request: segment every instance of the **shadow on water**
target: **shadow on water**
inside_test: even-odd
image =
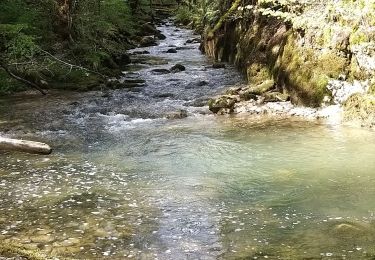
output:
[[[142,60],[142,66],[136,63],[131,71],[124,74],[124,81],[131,77],[145,80],[144,85],[136,90],[114,90],[103,96],[102,92],[79,93],[56,93],[47,98],[32,96],[25,100],[23,96],[1,101],[0,109],[1,113],[0,130],[4,135],[34,138],[51,143],[56,149],[50,157],[0,152],[0,237],[1,243],[22,245],[30,250],[39,250],[47,255],[81,259],[231,259],[320,259],[324,258],[371,259],[375,254],[373,244],[375,237],[374,213],[375,175],[374,147],[375,133],[371,131],[324,125],[315,122],[219,117],[208,114],[203,101],[228,86],[242,80],[233,68],[215,70],[210,67],[210,62],[198,52],[197,44],[185,44],[186,40],[194,37],[192,32],[166,24],[159,28],[168,38],[157,46],[134,51],[147,51],[151,54],[134,55],[134,60]],[[158,75],[151,71],[157,68],[164,71],[177,63],[182,63],[187,71]],[[187,110],[187,118],[175,120],[167,119],[168,114],[181,110]],[[177,53],[165,53],[170,46],[179,46]]]

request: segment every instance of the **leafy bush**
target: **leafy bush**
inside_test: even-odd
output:
[[[182,6],[177,10],[176,17],[176,22],[186,25],[193,21],[192,18],[194,15],[192,11],[186,6]]]

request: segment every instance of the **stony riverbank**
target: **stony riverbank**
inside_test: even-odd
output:
[[[358,98],[366,94],[369,90],[370,86],[366,83],[355,81],[351,85],[343,79],[339,80],[331,80],[327,86],[327,90],[332,94],[325,96],[319,107],[312,107],[297,105],[291,101],[291,97],[286,91],[282,92],[278,91],[276,83],[272,80],[265,81],[258,85],[245,85],[235,86],[227,90],[225,94],[216,97],[209,101],[209,109],[216,114],[226,114],[257,115],[261,115],[281,117],[293,117],[304,118],[309,120],[314,119],[325,119],[332,123],[342,123],[346,121],[350,121],[363,126],[369,127],[373,127],[375,121],[373,112],[368,113],[360,120],[354,116],[348,120],[348,114],[345,110],[349,103],[354,102],[353,99]],[[357,107],[353,109],[361,109]]]

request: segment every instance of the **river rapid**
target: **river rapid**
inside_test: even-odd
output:
[[[375,159],[375,132],[314,121],[221,116],[211,115],[205,105],[208,98],[222,92],[229,86],[244,82],[238,72],[232,67],[213,69],[212,62],[198,51],[199,43],[185,43],[196,36],[189,30],[177,28],[169,21],[158,28],[168,37],[156,46],[137,49],[132,52],[148,51],[150,53],[133,55],[134,64],[130,65],[123,79],[143,79],[145,83],[135,88],[90,93],[54,92],[46,97],[24,94],[0,100],[0,135],[43,141],[52,145],[54,149],[53,155],[45,156],[0,152],[0,244],[17,244],[33,250],[38,250],[50,258],[59,257],[78,259],[371,259],[375,256]],[[161,74],[153,69],[168,69],[178,62],[187,68],[183,72]],[[169,48],[175,48],[178,53],[165,53]],[[187,118],[173,119],[182,112]]]

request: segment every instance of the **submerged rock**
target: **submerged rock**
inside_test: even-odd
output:
[[[143,87],[145,84],[145,80],[141,79],[126,79],[122,81],[118,80],[111,80],[106,83],[106,87],[110,89],[117,89],[128,88]]]
[[[152,97],[159,98],[167,98],[174,97],[174,94],[172,93],[160,93],[162,94],[157,94]]]
[[[207,81],[201,80],[203,81],[199,81],[197,84],[197,86],[205,86],[209,84],[209,82]]]
[[[214,63],[212,66],[212,68],[216,69],[225,68],[226,67],[225,63]]]
[[[167,37],[163,34],[160,32],[155,36],[160,40],[165,40]]]
[[[186,70],[186,67],[180,64],[177,64],[173,66],[170,70],[170,71],[174,73],[184,71]]]
[[[158,69],[154,69],[150,71],[154,74],[166,74],[171,73],[171,71],[167,69],[160,68],[156,68]]]
[[[190,39],[186,41],[186,44],[201,43],[201,39],[197,37],[197,38]]]
[[[186,118],[188,115],[187,111],[181,109],[181,110],[174,112],[170,113],[165,117],[168,119],[179,119]]]
[[[177,53],[177,52],[176,48],[171,48],[167,50],[166,53]]]
[[[136,55],[139,55],[150,54],[150,52],[145,50],[143,51],[135,51],[130,54]]]

